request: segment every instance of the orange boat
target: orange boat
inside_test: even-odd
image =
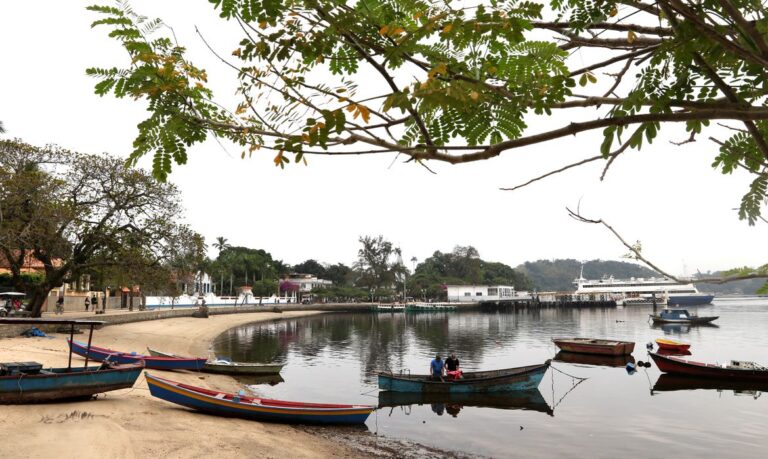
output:
[[[675,351],[679,351],[684,352],[689,350],[691,344],[682,342],[664,338],[659,338],[655,340],[660,350]]]

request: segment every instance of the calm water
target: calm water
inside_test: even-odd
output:
[[[281,384],[252,386],[262,396],[306,401],[379,404],[374,370],[389,369],[425,373],[434,352],[455,349],[465,371],[513,367],[543,362],[557,353],[549,339],[564,336],[609,337],[637,342],[633,358],[646,362],[645,343],[666,335],[691,342],[692,359],[719,363],[731,359],[752,360],[768,366],[768,298],[718,300],[714,305],[698,308],[700,315],[719,315],[718,327],[652,327],[647,320],[651,307],[629,307],[621,309],[558,309],[424,314],[333,314],[279,322],[248,325],[223,333],[213,345],[217,354],[248,362],[285,362]],[[768,444],[768,398],[759,392],[671,387],[679,390],[651,390],[655,384],[665,384],[655,366],[628,375],[621,360],[598,366],[577,362],[555,361],[553,366],[565,373],[586,379],[582,383],[557,371],[548,370],[537,393],[456,402],[419,404],[412,400],[380,400],[390,404],[413,403],[379,409],[367,420],[368,429],[383,435],[406,438],[442,448],[497,457],[694,457],[765,457]]]

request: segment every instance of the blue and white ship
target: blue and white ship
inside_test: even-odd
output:
[[[709,304],[714,300],[714,295],[699,292],[692,282],[686,283],[681,283],[666,277],[658,278],[644,278],[616,279],[612,276],[606,276],[599,280],[588,280],[581,276],[573,282],[577,287],[576,294],[607,294],[619,298],[651,298],[655,295],[659,299],[667,299],[668,306],[692,306]]]

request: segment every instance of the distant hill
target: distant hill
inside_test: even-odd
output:
[[[751,295],[756,293],[758,289],[764,285],[766,281],[765,279],[750,279],[746,280],[736,281],[723,284],[717,284],[699,283],[695,285],[701,292],[712,293],[718,295],[728,294],[739,295]],[[705,273],[699,273],[699,277],[703,278],[720,276],[722,272],[709,272]]]
[[[526,274],[532,281],[537,291],[575,291],[574,279],[578,278],[583,262],[573,259],[557,259],[555,260],[539,260],[522,264],[515,268]],[[596,279],[612,275],[618,279],[622,279],[634,277],[649,277],[660,276],[657,272],[645,267],[631,262],[593,260],[584,263],[584,277],[588,279]]]

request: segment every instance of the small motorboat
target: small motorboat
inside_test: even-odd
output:
[[[94,346],[87,346],[83,343],[68,339],[68,343],[72,352],[81,356],[100,362],[106,359],[115,362],[125,364],[136,363],[142,360],[146,368],[150,369],[169,370],[194,370],[198,371],[202,369],[207,359],[201,358],[163,357],[150,356],[134,353],[121,352]]]
[[[536,389],[552,361],[548,360],[542,364],[506,369],[477,372],[463,372],[462,378],[442,381],[434,380],[428,375],[413,375],[404,373],[378,372],[378,389],[399,392],[450,393],[478,393],[515,391]]]
[[[705,378],[720,379],[736,381],[753,381],[768,382],[768,368],[752,362],[736,361],[733,360],[724,365],[694,362],[677,357],[661,355],[657,353],[649,353],[661,372],[672,374]]]
[[[630,354],[634,351],[635,342],[589,338],[556,338],[551,340],[563,351],[570,352],[588,354],[610,355],[614,356],[621,355]]]
[[[665,338],[659,338],[655,340],[659,349],[659,350],[670,351],[676,351],[685,352],[689,351],[690,343],[683,342]]]
[[[240,417],[260,421],[291,423],[330,424],[362,424],[376,407],[368,405],[350,405],[309,403],[274,400],[248,396],[243,393],[234,394],[215,391],[188,385],[144,373],[151,395],[166,401],[216,415],[231,417]]]
[[[223,359],[219,358],[214,360],[207,360],[203,366],[201,371],[210,373],[238,375],[267,375],[278,374],[284,365],[282,364],[264,364],[256,363],[234,362],[227,359]],[[148,347],[147,349],[150,355],[160,357],[187,358],[178,356],[174,354],[158,351]]]
[[[684,309],[664,309],[658,314],[650,314],[650,318],[656,323],[685,324],[702,324],[709,323],[719,318],[719,316],[700,316],[690,313]]]

